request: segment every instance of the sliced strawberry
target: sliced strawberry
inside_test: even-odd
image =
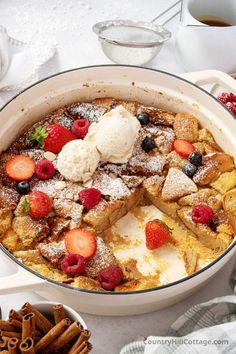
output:
[[[78,228],[70,231],[66,233],[65,238],[65,242],[66,248],[69,254],[77,254],[82,256],[87,259],[92,257],[95,254],[97,245],[96,242],[96,238],[94,234],[93,233],[82,228]]]
[[[35,171],[35,164],[33,160],[30,157],[22,155],[16,155],[16,156],[9,160],[6,164],[6,172],[9,177],[16,181],[25,181],[31,178],[33,175]]]
[[[174,149],[181,157],[188,158],[190,154],[194,151],[195,151],[195,147],[189,142],[187,140],[181,139],[176,139],[175,141],[174,139],[173,147]]]

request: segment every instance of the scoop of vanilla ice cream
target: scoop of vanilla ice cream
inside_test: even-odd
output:
[[[102,162],[121,163],[126,163],[131,156],[133,151],[134,144],[138,134],[140,128],[140,124],[136,117],[127,110],[121,105],[120,105],[110,111],[102,116],[97,123],[93,123],[90,125],[88,133],[85,139],[87,141],[93,143],[96,147],[100,155],[100,159]]]
[[[85,182],[89,180],[92,176],[98,165],[99,161],[99,155],[94,145],[84,140],[74,140],[69,142],[64,146],[59,154],[56,166],[59,172],[67,179],[71,181],[78,182],[80,181]]]

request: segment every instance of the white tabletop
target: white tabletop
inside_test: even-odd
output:
[[[175,2],[175,0],[93,0],[32,0],[0,0],[0,24],[6,26],[10,35],[24,41],[44,41],[47,37],[57,42],[57,55],[40,70],[40,79],[53,73],[71,68],[96,64],[110,63],[102,52],[96,37],[91,30],[91,26],[96,22],[108,19],[121,18],[150,21],[171,4]],[[87,315],[82,315],[93,335],[92,340],[94,347],[94,353],[101,354],[117,354],[123,345],[140,336],[155,335],[164,335],[172,322],[192,305],[226,294],[230,294],[229,278],[233,265],[232,259],[205,287],[188,299],[167,309],[144,315],[130,317],[106,317]],[[147,66],[175,73],[179,73],[183,71],[174,59],[174,41],[178,26],[178,17],[167,26],[173,32],[173,37],[165,46],[159,55]],[[5,296],[0,296],[0,302],[4,317],[10,308],[18,307],[26,301],[33,302],[42,298],[34,293],[24,293]],[[6,265],[0,263],[0,278],[7,270]],[[1,94],[4,100],[9,99],[15,92]]]

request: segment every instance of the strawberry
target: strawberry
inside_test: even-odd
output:
[[[85,208],[90,209],[94,207],[100,202],[101,198],[101,193],[98,189],[94,188],[88,188],[81,191],[80,191],[79,195],[79,199]]]
[[[52,208],[52,203],[51,199],[48,195],[43,192],[37,191],[33,192],[31,192],[28,196],[28,198],[25,198],[23,202],[23,209],[25,213],[30,213],[30,215],[37,219],[45,217],[51,212]]]
[[[35,164],[33,160],[30,157],[21,155],[16,155],[16,156],[9,160],[6,164],[6,172],[9,177],[16,181],[25,181],[31,178],[35,171]]]
[[[75,254],[80,255],[87,259],[92,257],[95,254],[97,246],[96,239],[95,235],[93,233],[82,228],[79,228],[71,230],[65,234],[65,245],[68,253],[71,254]]]
[[[71,141],[76,139],[76,136],[69,130],[62,126],[58,124],[52,124],[54,125],[49,125],[45,127],[40,126],[36,128],[34,133],[29,134],[29,139],[34,141],[38,141],[45,151],[49,151],[54,153],[56,154],[60,152],[65,144]]]
[[[149,250],[153,250],[161,246],[167,242],[170,237],[170,233],[171,229],[162,221],[157,219],[148,222],[145,227],[146,242],[146,246]]]
[[[173,143],[173,147],[174,149],[181,157],[188,158],[190,154],[194,151],[195,151],[195,147],[189,142],[187,140],[181,139],[175,139]]]

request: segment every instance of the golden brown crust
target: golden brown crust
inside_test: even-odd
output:
[[[227,192],[224,196],[223,200],[223,204],[224,210],[228,213],[232,214],[235,218],[236,216],[236,188],[233,189]]]
[[[196,142],[198,139],[198,120],[192,115],[186,112],[181,112],[176,115],[173,126],[175,133],[177,138],[188,140],[190,142]]]

